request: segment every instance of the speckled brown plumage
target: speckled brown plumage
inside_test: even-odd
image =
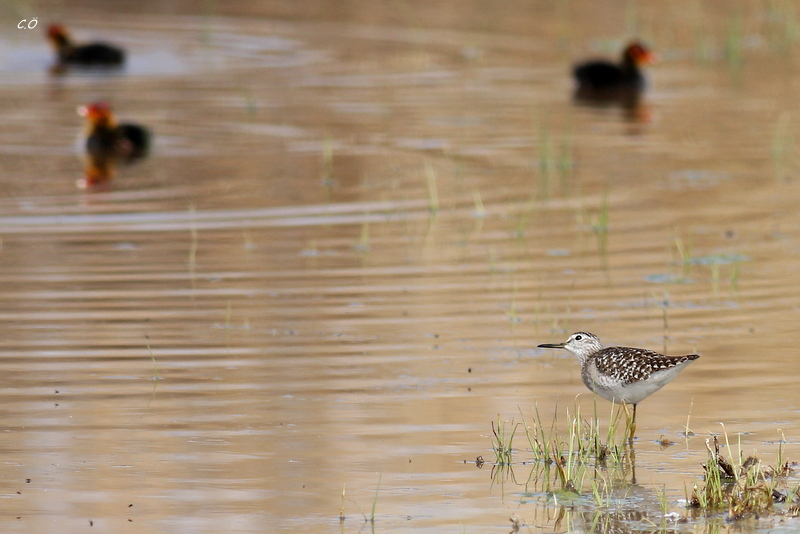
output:
[[[696,360],[700,356],[695,354],[682,356],[666,356],[651,350],[626,347],[606,347],[588,357],[594,364],[598,372],[613,378],[623,384],[627,384],[648,379],[654,371],[669,369],[686,362]]]

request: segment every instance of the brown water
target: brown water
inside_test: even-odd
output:
[[[800,461],[800,393],[797,386],[800,235],[798,160],[800,62],[797,15],[787,3],[745,2],[733,13],[725,2],[633,2],[600,9],[592,2],[437,2],[375,3],[355,1],[226,6],[221,3],[132,5],[115,14],[91,2],[15,4],[0,35],[0,116],[2,123],[0,223],[2,458],[0,529],[7,532],[111,532],[508,532],[513,514],[532,532],[588,531],[595,510],[584,496],[564,509],[536,476],[526,440],[516,437],[514,478],[475,467],[476,456],[491,461],[491,422],[532,420],[535,407],[564,427],[576,401],[586,415],[594,409],[573,356],[534,345],[564,340],[575,329],[594,331],[606,342],[703,356],[671,384],[639,407],[635,486],[619,501],[660,524],[657,492],[666,491],[670,510],[683,514],[684,489],[699,479],[708,435],[727,432],[771,464],[783,435],[785,457]],[[119,171],[110,186],[88,191],[75,188],[83,170],[74,145],[81,124],[74,108],[100,97],[112,101],[120,117],[152,126],[156,141],[152,158]],[[617,55],[627,32],[652,42],[662,56],[641,110],[576,106],[571,100],[570,63],[590,55]],[[131,62],[123,73],[49,75],[50,55],[40,29],[54,19],[69,24],[77,38],[105,38],[127,47]],[[719,531],[719,521],[699,519],[667,527],[686,532]],[[800,529],[789,520],[748,524],[747,528]],[[20,18],[39,17],[39,31],[15,30]],[[600,400],[600,424],[607,424],[610,405]],[[626,521],[624,529],[648,529],[646,521]],[[346,520],[338,522],[344,487]],[[683,437],[687,418],[695,437]],[[663,450],[661,436],[678,443]]]

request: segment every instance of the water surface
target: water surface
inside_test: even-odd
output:
[[[4,475],[0,484],[3,532],[84,532],[88,528],[158,532],[317,532],[321,531],[508,532],[512,515],[532,532],[588,530],[595,517],[587,495],[566,507],[544,489],[521,431],[515,439],[515,473],[492,478],[491,422],[531,422],[536,410],[565,429],[568,413],[595,409],[571,355],[534,346],[563,340],[574,330],[590,330],[607,343],[702,355],[674,382],[639,406],[635,485],[617,502],[661,523],[657,492],[666,491],[670,511],[686,515],[681,499],[702,474],[706,437],[726,431],[745,451],[773,464],[780,439],[785,457],[800,461],[800,421],[795,342],[800,296],[795,272],[800,248],[797,122],[798,45],[782,7],[748,1],[737,16],[713,2],[693,3],[684,10],[650,1],[601,10],[592,3],[448,2],[381,5],[355,1],[336,4],[207,6],[145,4],[116,14],[92,3],[29,5],[41,23],[63,19],[78,37],[111,39],[127,47],[131,62],[122,72],[49,74],[50,54],[40,32],[4,31],[0,40],[0,114],[2,118],[0,296]],[[112,101],[120,117],[150,125],[156,140],[152,158],[119,171],[108,187],[82,191],[74,185],[84,172],[74,144],[81,125],[75,107],[98,98]],[[664,60],[651,70],[651,89],[637,111],[574,105],[569,66],[581,57],[615,54],[634,33],[654,45]],[[701,519],[667,526],[678,531],[715,531],[720,523]],[[598,400],[600,424],[608,424],[611,404]],[[797,528],[789,519],[747,527]],[[647,520],[626,520],[624,529],[646,530]],[[375,501],[375,524],[363,524]]]

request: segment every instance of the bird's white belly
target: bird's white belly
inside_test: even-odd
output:
[[[660,389],[674,378],[685,365],[683,364],[672,368],[652,373],[647,380],[633,382],[626,384],[605,375],[600,374],[593,367],[589,369],[588,375],[584,381],[587,387],[606,400],[631,404],[637,404]]]

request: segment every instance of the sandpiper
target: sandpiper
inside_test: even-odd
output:
[[[566,342],[553,344],[539,344],[538,348],[564,348],[579,358],[581,366],[581,376],[584,383],[593,392],[607,400],[627,403],[633,405],[633,415],[630,435],[632,440],[635,429],[636,405],[675,378],[680,371],[700,356],[696,354],[677,356],[666,356],[651,350],[626,347],[603,347],[598,337],[589,332],[575,332]]]

